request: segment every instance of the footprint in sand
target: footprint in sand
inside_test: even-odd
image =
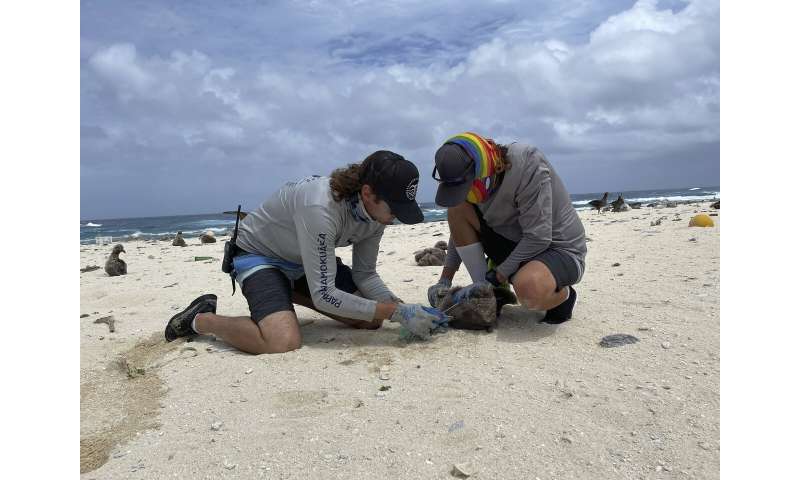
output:
[[[334,407],[334,404],[329,401],[327,392],[320,390],[291,390],[289,391],[277,392],[272,395],[273,407],[280,412],[280,416],[291,418],[300,418],[318,416]]]

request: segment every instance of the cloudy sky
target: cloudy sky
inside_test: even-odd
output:
[[[327,174],[335,167],[359,161],[378,148],[396,151],[415,163],[421,171],[419,201],[432,201],[436,184],[430,177],[435,149],[450,135],[469,129],[503,142],[520,141],[537,145],[548,157],[573,193],[719,184],[719,1],[698,1],[444,1],[161,1],[81,1],[81,219],[219,212],[240,204],[253,209],[283,182],[311,174]]]

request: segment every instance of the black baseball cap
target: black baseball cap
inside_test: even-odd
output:
[[[435,152],[435,167],[433,173],[433,178],[440,182],[435,199],[436,204],[446,207],[454,207],[465,201],[475,178],[475,163],[468,153],[459,145],[454,143],[446,143]]]
[[[366,158],[362,163],[361,183],[371,185],[380,199],[386,201],[392,212],[401,223],[408,224],[421,223],[424,219],[423,213],[415,200],[419,181],[419,171],[415,165],[400,155],[390,151],[383,150],[375,152]]]

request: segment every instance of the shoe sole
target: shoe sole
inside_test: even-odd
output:
[[[197,298],[185,309],[172,317],[167,323],[164,334],[167,342],[173,341],[180,336],[172,332],[175,330],[170,328],[174,320],[184,316],[198,305],[204,302],[212,303],[216,307],[217,296],[214,294],[206,294]]]

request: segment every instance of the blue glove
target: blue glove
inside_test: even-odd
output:
[[[485,280],[491,284],[496,287],[500,287],[502,285],[501,284],[497,277],[497,273],[496,270],[492,269],[493,270],[490,270],[486,273]]]
[[[446,326],[449,319],[446,315],[437,309],[416,304],[398,304],[395,311],[389,319],[393,322],[398,322],[415,335],[421,338],[426,339],[430,338],[431,332],[437,328]]]
[[[454,293],[452,297],[453,303],[459,303],[464,300],[467,299],[474,290],[479,287],[487,284],[484,282],[477,282],[462,288]]]
[[[441,327],[447,327],[450,317],[441,311],[437,308],[422,306],[421,308],[428,313],[437,317],[437,319],[433,321],[434,325],[434,329]]]
[[[438,283],[429,287],[427,294],[429,303],[433,307],[437,307],[439,302],[440,298],[444,296],[449,289],[451,285],[451,280],[443,278],[440,278]]]

